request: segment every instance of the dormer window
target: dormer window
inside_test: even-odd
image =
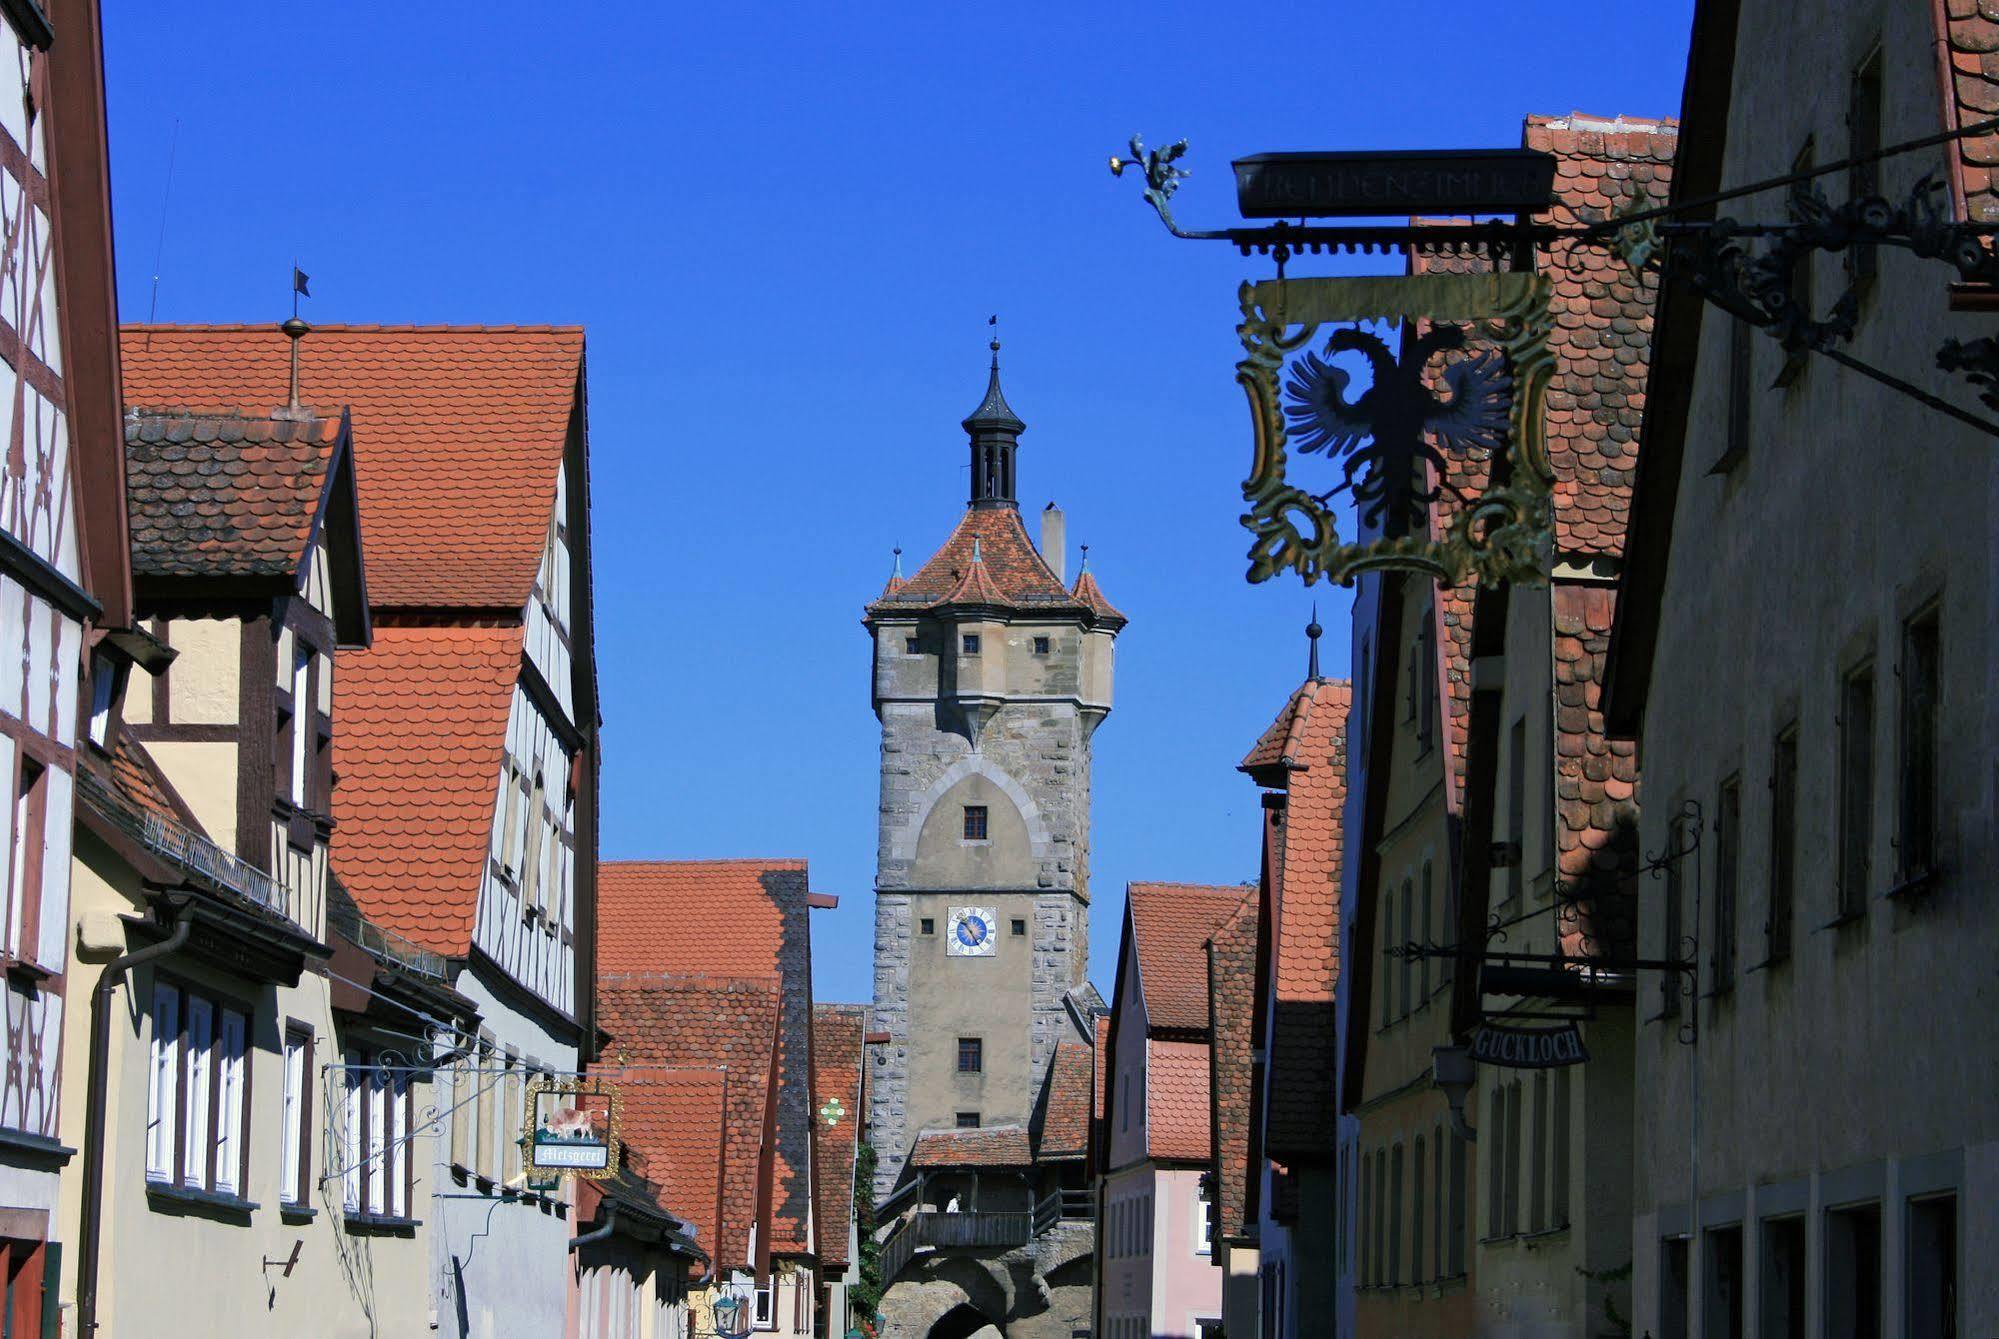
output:
[[[981,648],[981,639],[978,633],[967,633],[961,635],[961,647],[964,655],[979,655]]]

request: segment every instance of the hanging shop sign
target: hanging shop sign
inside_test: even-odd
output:
[[[1555,156],[1535,149],[1295,152],[1257,154],[1233,161],[1239,211],[1246,218],[1278,218],[1433,215],[1459,216],[1530,213],[1547,209],[1552,201],[1556,167]]]
[[[1568,1024],[1550,1029],[1517,1029],[1485,1023],[1474,1032],[1470,1049],[1472,1058],[1480,1063],[1501,1067],[1536,1069],[1568,1066],[1588,1062],[1589,1054],[1576,1024]]]
[[[545,1076],[529,1084],[524,1111],[525,1170],[531,1179],[553,1175],[572,1175],[592,1179],[607,1179],[618,1175],[621,1100],[614,1088],[591,1076]]]
[[[1544,581],[1551,557],[1552,472],[1545,447],[1545,397],[1551,367],[1548,279],[1525,271],[1252,281],[1240,287],[1242,359],[1236,369],[1252,410],[1254,448],[1242,523],[1253,533],[1248,580],[1258,583],[1289,569],[1310,584],[1322,578],[1345,584],[1364,571],[1382,569],[1422,572],[1443,584]],[[1335,506],[1341,493],[1352,503],[1360,526],[1352,539],[1341,536]],[[1324,455],[1339,469],[1309,481],[1295,456]],[[1383,335],[1383,325],[1401,330],[1398,352]],[[1354,373],[1363,369],[1369,384],[1355,392]]]
[[[717,1339],[747,1339],[755,1325],[754,1287],[746,1276],[738,1272],[729,1282],[721,1285],[714,1294],[711,1310],[713,1332]]]

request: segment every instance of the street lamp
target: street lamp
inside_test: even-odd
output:
[[[1477,1066],[1466,1047],[1455,1045],[1433,1046],[1433,1083],[1446,1094],[1453,1131],[1466,1142],[1476,1142],[1477,1134],[1466,1122],[1465,1105],[1469,1092],[1476,1079]]]

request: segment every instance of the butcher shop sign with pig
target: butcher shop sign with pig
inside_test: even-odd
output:
[[[601,1179],[614,1177],[619,1170],[618,1131],[621,1104],[616,1090],[594,1078],[571,1076],[544,1076],[530,1085],[526,1093],[524,1145],[528,1170]]]

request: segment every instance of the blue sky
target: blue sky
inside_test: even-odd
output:
[[[1133,133],[1191,140],[1182,222],[1220,227],[1233,219],[1229,158],[1276,149],[1516,145],[1526,113],[1677,114],[1690,0],[1421,7],[1389,0],[1272,6],[471,4],[171,5],[105,0],[120,303],[125,318],[161,320],[281,320],[293,257],[314,277],[308,320],[575,323],[587,325],[604,746],[604,856],[802,855],[841,908],[814,914],[818,997],[869,997],[877,751],[861,606],[879,591],[897,542],[919,563],[946,536],[966,497],[963,418],[983,393],[988,313],[1001,315],[1007,396],[1028,425],[1017,470],[1025,509],[1058,500],[1108,593],[1133,620],[1119,643],[1117,707],[1096,737],[1093,976],[1108,988],[1127,880],[1244,881],[1257,873],[1257,793],[1233,767],[1303,675],[1309,594],[1293,580],[1245,585],[1239,484],[1248,467],[1248,419],[1233,379],[1235,285],[1270,270],[1219,245],[1173,242],[1104,160]],[[1319,588],[1329,667],[1346,665],[1346,592]]]

